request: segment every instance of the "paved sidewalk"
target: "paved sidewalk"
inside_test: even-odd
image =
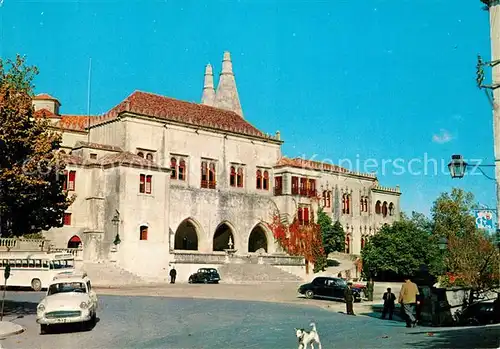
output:
[[[8,321],[0,321],[0,339],[4,339],[4,338],[19,334],[25,331],[25,328],[18,324]]]

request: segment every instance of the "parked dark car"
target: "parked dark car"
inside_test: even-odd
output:
[[[347,282],[343,278],[323,277],[317,277],[310,283],[301,285],[298,290],[299,293],[305,295],[308,299],[315,298],[321,298],[339,300],[344,300],[344,291],[347,286]],[[353,287],[352,290],[355,302],[361,302],[361,294],[362,290],[359,288]]]
[[[485,325],[495,323],[494,304],[492,301],[484,301],[480,302],[474,303],[467,307],[460,316],[460,323],[463,325]]]
[[[189,283],[214,283],[218,284],[220,280],[220,276],[217,270],[213,268],[200,268],[197,272],[191,275],[188,280]]]

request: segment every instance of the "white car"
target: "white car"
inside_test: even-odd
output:
[[[98,305],[98,300],[95,291],[92,289],[90,279],[84,274],[68,274],[56,276],[48,288],[46,296],[37,306],[37,321],[40,325],[40,330],[41,334],[47,333],[51,325],[70,323],[83,323],[89,330],[96,324],[96,313]]]

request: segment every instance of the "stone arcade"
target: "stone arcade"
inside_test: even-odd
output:
[[[229,53],[225,51],[218,85],[215,89],[212,67],[207,64],[201,104],[182,101],[151,93],[135,91],[103,116],[68,115],[60,113],[60,101],[47,94],[38,94],[33,100],[36,116],[50,118],[54,128],[63,133],[62,149],[67,161],[65,189],[77,198],[64,216],[64,226],[46,231],[45,236],[60,248],[82,247],[84,261],[115,261],[120,268],[144,277],[166,276],[171,262],[187,274],[202,264],[216,266],[231,260],[238,262],[255,262],[274,265],[300,275],[304,268],[303,261],[283,254],[266,225],[277,212],[283,221],[290,222],[296,217],[306,223],[315,217],[320,206],[335,220],[339,219],[347,232],[345,253],[358,254],[365,241],[376,232],[383,223],[390,223],[399,217],[399,188],[380,187],[375,175],[352,172],[336,165],[282,156],[280,133],[270,137],[254,127],[243,117]],[[118,233],[121,242],[113,245]]]

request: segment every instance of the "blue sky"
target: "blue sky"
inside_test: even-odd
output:
[[[39,67],[40,73],[36,80],[36,93],[47,92],[60,99],[63,113],[86,113],[88,65],[92,56],[92,95],[91,114],[103,113],[135,90],[144,90],[186,100],[200,102],[205,64],[212,63],[216,77],[220,71],[223,50],[231,51],[241,101],[246,119],[268,134],[280,130],[285,143],[282,149],[285,155],[338,162],[349,158],[354,168],[359,158],[361,170],[377,171],[381,184],[389,186],[401,185],[403,210],[428,213],[434,198],[457,185],[473,192],[480,203],[495,207],[494,182],[479,175],[453,181],[440,167],[447,164],[453,152],[461,154],[467,159],[480,159],[486,164],[493,164],[492,114],[487,97],[475,85],[475,65],[478,52],[488,60],[490,54],[488,12],[483,11],[480,0],[361,1],[101,1],[36,1],[4,0],[0,8],[0,54],[2,58],[13,58],[17,52],[26,55],[29,63]],[[430,161],[426,172],[421,162],[425,159],[436,159],[439,168],[436,174]],[[405,172],[389,164],[397,158],[405,167]],[[493,177],[493,169],[485,169]]]

